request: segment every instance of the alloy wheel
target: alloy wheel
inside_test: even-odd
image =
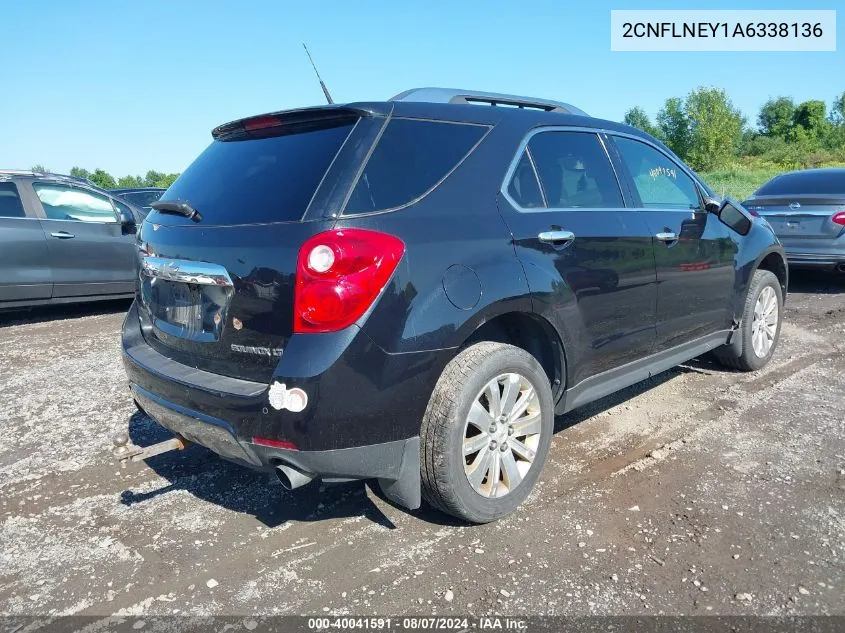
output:
[[[753,350],[757,357],[762,358],[766,357],[774,344],[777,332],[778,320],[778,300],[774,289],[770,286],[765,286],[760,293],[755,304],[751,329]]]
[[[489,498],[503,497],[513,491],[522,481],[533,465],[540,442],[542,428],[540,403],[535,388],[528,379],[518,373],[507,373],[498,376],[487,383],[473,402],[464,427],[463,452],[466,476],[473,489],[480,495]]]

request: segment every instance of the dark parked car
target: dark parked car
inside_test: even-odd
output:
[[[148,213],[151,209],[152,204],[161,198],[166,189],[155,187],[144,187],[142,188],[115,188],[109,190],[111,194],[115,195],[128,202],[142,209]]]
[[[422,495],[434,506],[471,522],[489,522],[513,510],[531,491],[547,458],[555,417],[709,351],[731,366],[753,371],[769,362],[777,342],[788,275],[782,248],[768,226],[735,203],[719,203],[705,184],[657,140],[631,127],[589,117],[567,104],[502,95],[428,89],[406,92],[389,101],[308,108],[246,118],[215,128],[212,143],[157,202],[141,228],[139,288],[123,329],[124,363],[137,406],[173,432],[240,463],[274,471],[289,489],[313,480],[377,479],[386,497],[411,509],[419,506]]]
[[[18,171],[0,170],[0,310],[53,303],[65,303],[133,297],[137,276],[136,225],[143,216],[141,211],[81,179],[60,175]]]
[[[845,273],[845,168],[825,168],[798,171],[781,174],[768,181],[743,203],[749,211],[762,215],[769,222],[785,248],[790,266],[833,268]]]

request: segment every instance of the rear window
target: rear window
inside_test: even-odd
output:
[[[799,172],[781,175],[768,182],[754,193],[759,196],[772,195],[821,194],[834,194],[845,195],[845,170],[833,172]]]
[[[301,219],[323,176],[354,125],[355,119],[327,122],[319,127],[287,126],[283,134],[258,138],[240,136],[225,140],[216,140],[197,158],[166,192],[163,200],[185,200],[202,214],[202,224],[246,224],[294,221]],[[157,222],[172,222],[177,216],[158,214]]]
[[[161,198],[163,191],[142,191],[140,192],[127,192],[119,194],[120,197],[136,205],[143,207],[149,207],[154,202]]]
[[[348,202],[344,214],[349,215],[391,209],[403,206],[421,197],[433,189],[441,181],[464,159],[490,128],[486,126],[435,121],[404,119],[392,119],[388,124],[357,183]]]
[[[22,218],[26,216],[25,212],[18,194],[16,185],[12,182],[0,182],[0,217]]]

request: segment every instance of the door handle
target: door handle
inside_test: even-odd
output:
[[[59,239],[70,239],[75,237],[75,235],[65,231],[59,231],[57,232],[53,232],[52,231],[51,236]]]
[[[551,231],[545,231],[538,234],[538,238],[540,242],[558,245],[567,243],[575,239],[575,234],[569,231],[557,230],[553,230]]]
[[[669,243],[677,241],[678,237],[676,233],[672,232],[660,232],[655,235],[655,238],[665,243]]]

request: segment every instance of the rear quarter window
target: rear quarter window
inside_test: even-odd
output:
[[[351,215],[393,209],[409,204],[432,190],[467,156],[489,130],[488,126],[409,119],[392,119],[387,124],[385,130],[372,153],[346,205],[344,215]]]
[[[26,217],[26,215],[17,190],[15,183],[11,182],[0,182],[0,217],[15,218],[21,218]]]
[[[783,174],[772,179],[755,192],[756,196],[814,194],[822,194],[845,195],[845,170],[834,172],[815,172],[811,171]]]

